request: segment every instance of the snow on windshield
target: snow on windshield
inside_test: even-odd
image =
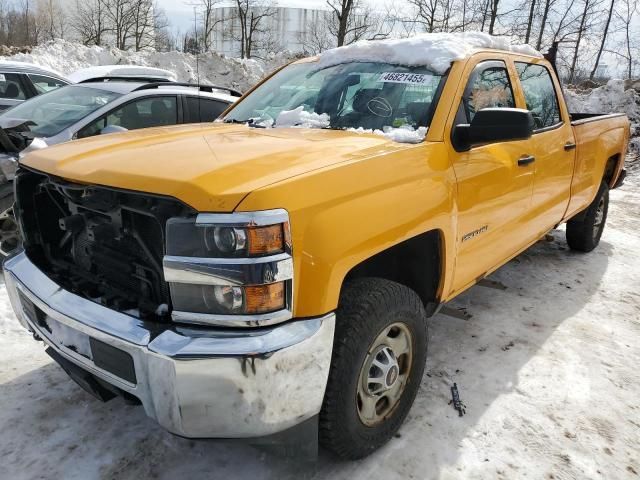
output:
[[[410,38],[368,41],[361,41],[345,46],[329,50],[321,54],[317,65],[321,68],[351,62],[364,62],[371,61],[410,66],[428,66],[438,73],[444,73],[453,61],[464,59],[477,49],[484,48],[502,50],[542,57],[541,53],[528,45],[514,44],[509,37],[499,37],[480,32],[466,32],[462,33],[428,33],[416,35]]]
[[[324,113],[320,114],[313,112],[304,111],[304,106],[300,106],[292,110],[284,110],[279,113],[276,119],[274,126],[277,128],[295,127],[306,128],[327,128],[330,124],[330,118],[328,114]]]
[[[429,128],[425,127],[412,128],[414,127],[406,125],[401,127],[385,127],[381,130],[377,129],[373,130],[360,127],[356,129],[354,128],[347,129],[347,131],[363,134],[374,134],[383,136],[394,142],[415,144],[423,141]]]

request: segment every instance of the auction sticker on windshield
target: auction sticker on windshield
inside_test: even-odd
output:
[[[380,82],[395,83],[416,84],[418,85],[431,83],[432,75],[424,74],[404,73],[400,72],[385,72],[380,75],[378,81]]]

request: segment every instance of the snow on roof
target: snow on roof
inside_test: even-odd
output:
[[[176,74],[168,70],[158,68],[132,65],[100,65],[81,69],[70,74],[67,78],[76,83],[95,78],[108,77],[143,77],[162,78],[176,81]]]
[[[47,72],[63,79],[66,77],[59,72],[53,69],[46,67],[41,66],[36,64],[27,62],[15,61],[0,60],[0,68],[32,69],[39,70],[43,72]]]
[[[511,38],[494,36],[481,32],[465,32],[463,33],[426,33],[407,38],[370,41],[361,41],[345,46],[325,51],[320,55],[319,66],[324,67],[350,62],[362,62],[371,61],[410,66],[427,66],[439,73],[444,73],[453,61],[464,59],[477,49],[493,49],[509,51],[538,57],[542,57],[541,53],[527,44],[513,44]]]

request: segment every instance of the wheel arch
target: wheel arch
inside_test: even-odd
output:
[[[607,183],[610,188],[613,188],[619,172],[622,168],[623,157],[620,153],[616,153],[608,158],[605,164],[603,175],[603,180]]]
[[[444,233],[440,230],[429,230],[385,249],[363,260],[354,266],[346,273],[341,286],[341,291],[350,280],[357,278],[370,277],[386,279],[404,285],[416,292],[422,301],[429,316],[436,311],[443,287],[445,255],[445,244]]]

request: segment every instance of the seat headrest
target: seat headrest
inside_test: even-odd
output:
[[[18,86],[14,83],[9,83],[6,89],[4,94],[5,98],[9,98],[14,99],[19,97],[20,96],[20,92]]]
[[[158,116],[163,117],[167,115],[168,109],[164,102],[161,100],[153,100],[151,106],[151,110],[152,114],[154,117]]]

